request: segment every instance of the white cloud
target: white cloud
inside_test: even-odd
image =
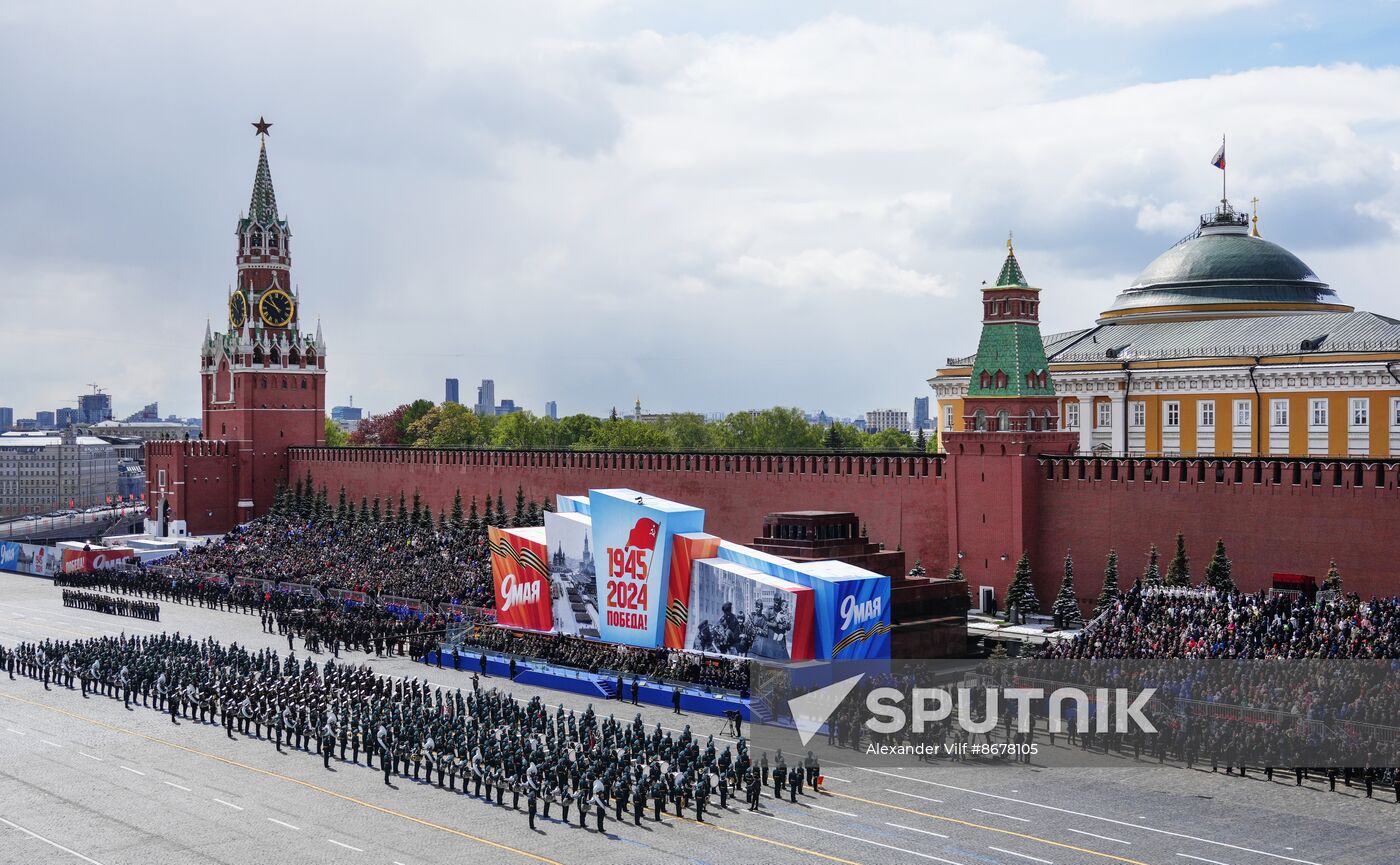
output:
[[[1080,327],[1219,197],[1219,172],[1207,163],[1223,131],[1229,133],[1232,197],[1259,196],[1265,236],[1299,250],[1351,303],[1395,314],[1384,285],[1325,271],[1339,259],[1381,271],[1400,200],[1400,71],[1351,65],[1266,68],[1063,95],[1077,58],[1056,55],[1051,37],[1030,48],[991,26],[951,31],[832,15],[789,27],[618,25],[618,11],[445,5],[417,16],[339,16],[282,7],[270,34],[257,11],[228,22],[198,13],[171,22],[189,48],[179,74],[154,61],[161,35],[118,15],[81,23],[40,6],[0,37],[0,74],[29,84],[0,92],[0,111],[14,120],[0,174],[0,255],[5,279],[45,284],[84,272],[141,313],[124,324],[156,378],[121,376],[118,410],[155,399],[183,414],[195,411],[195,354],[206,316],[221,317],[233,218],[246,201],[257,149],[245,121],[263,113],[277,123],[269,147],[279,200],[297,232],[295,269],[307,315],[324,320],[333,397],[377,409],[439,391],[442,377],[496,378],[499,392],[533,408],[556,398],[562,411],[602,411],[640,395],[648,405],[714,410],[783,403],[850,414],[869,406],[904,404],[945,357],[974,349],[980,281],[995,277],[1009,229],[1030,282],[1044,289],[1047,328]],[[106,362],[102,345],[77,338],[59,380],[8,377],[0,401],[28,412],[67,396]],[[82,307],[49,307],[10,314],[31,330]],[[20,369],[35,344],[0,340],[0,369]],[[249,82],[253,68],[277,87]]]
[[[945,297],[952,294],[952,289],[938,277],[898,266],[866,248],[836,253],[823,249],[810,249],[779,261],[745,255],[721,268],[721,272],[737,281],[774,287],[802,295],[884,293],[921,297]]]
[[[1138,26],[1204,18],[1249,9],[1258,9],[1272,4],[1273,0],[1211,0],[1207,2],[1191,2],[1187,0],[1068,0],[1071,11],[1080,17],[1119,25]]]

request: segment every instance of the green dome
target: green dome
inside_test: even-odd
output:
[[[1208,305],[1231,305],[1229,315],[1250,314],[1248,307],[1255,305],[1277,311],[1279,306],[1308,305],[1335,309],[1340,303],[1336,293],[1294,254],[1274,243],[1249,234],[1244,214],[1230,213],[1204,217],[1200,230],[1155,258],[1119,296],[1104,317],[1118,319],[1151,315],[1159,307],[1208,306],[1191,314],[1211,316]]]

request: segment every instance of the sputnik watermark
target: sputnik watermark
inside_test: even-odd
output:
[[[1043,688],[913,688],[908,694],[894,687],[880,687],[869,691],[865,706],[871,716],[865,720],[865,726],[874,733],[889,735],[908,729],[914,733],[923,733],[930,724],[939,725],[951,719],[958,729],[973,735],[984,734],[1005,726],[1012,726],[1023,734],[1032,730],[1032,705],[1034,701],[1048,700],[1051,729],[1057,733],[1070,729],[1065,720],[1068,707],[1073,706],[1072,721],[1075,733],[1156,733],[1157,729],[1141,711],[1158,690],[1151,688],[1135,691],[1125,688],[1096,688],[1092,693],[1076,687],[1061,687],[1047,694]],[[1010,718],[1003,715],[1003,698],[1016,706]],[[911,705],[907,712],[903,705],[907,696]],[[983,696],[979,705],[974,695],[977,691]]]

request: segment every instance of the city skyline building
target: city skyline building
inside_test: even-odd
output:
[[[887,429],[892,429],[906,433],[910,431],[909,420],[909,413],[903,410],[893,409],[879,409],[866,412],[865,417],[864,431],[874,433]]]
[[[474,410],[476,414],[484,416],[492,416],[496,414],[495,387],[493,379],[483,379],[477,389],[477,398]]]
[[[77,401],[80,423],[95,423],[113,418],[111,396],[109,394],[98,391],[93,393],[80,395]]]
[[[914,407],[912,424],[914,429],[928,429],[930,426],[930,397],[926,396],[922,396],[914,398]]]
[[[545,402],[544,411],[544,416],[552,420],[558,420],[558,413],[557,402],[553,400]]]
[[[459,380],[456,378],[445,378],[445,386],[444,403],[459,404]]]

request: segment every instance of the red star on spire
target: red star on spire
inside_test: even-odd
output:
[[[255,127],[255,135],[265,136],[269,134],[269,129],[273,124],[264,120],[264,119],[261,115],[259,120],[250,124]]]

